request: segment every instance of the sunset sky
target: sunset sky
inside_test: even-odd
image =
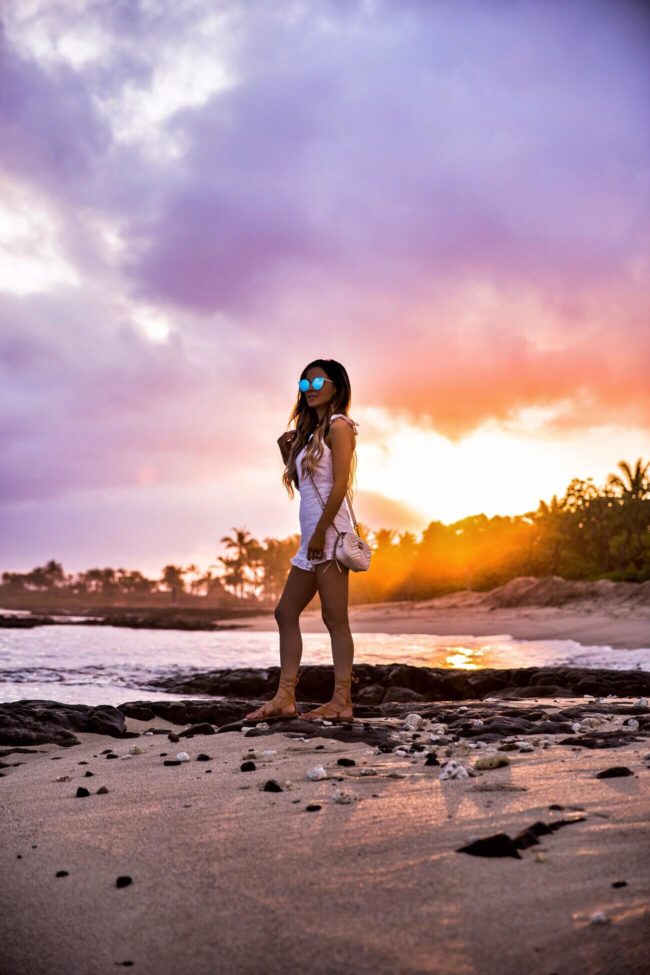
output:
[[[10,0],[2,5],[0,80],[0,444],[0,570],[22,571],[56,557],[68,572],[108,564],[157,574],[169,562],[207,567],[223,550],[218,540],[237,525],[261,539],[297,533],[299,495],[291,502],[281,484],[282,463],[276,440],[287,425],[302,367],[314,357],[336,358],[346,366],[354,388],[350,415],[359,422],[356,516],[364,526],[420,532],[433,519],[447,523],[472,514],[523,514],[579,476],[602,484],[620,460],[650,459],[650,117],[650,16],[643,2],[404,0],[259,0]]]

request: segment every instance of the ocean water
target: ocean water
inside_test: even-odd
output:
[[[159,676],[179,675],[227,667],[265,667],[279,664],[278,635],[277,628],[262,632],[238,630],[216,632],[130,629],[124,627],[59,625],[55,624],[25,629],[0,629],[0,701],[43,699],[92,705],[121,703],[134,700],[204,699],[204,695],[172,694],[151,687],[151,681]],[[516,640],[506,633],[487,636],[368,633],[354,632],[355,663],[394,663],[470,669],[560,665],[650,670],[650,648],[629,650],[583,645],[571,640]],[[303,665],[332,663],[329,633],[303,633]]]

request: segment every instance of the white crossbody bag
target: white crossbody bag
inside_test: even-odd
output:
[[[337,564],[337,568],[341,571],[340,565],[344,565],[354,572],[368,571],[370,565],[371,549],[367,542],[358,535],[358,527],[348,492],[346,492],[355,531],[344,531],[338,532],[334,548],[334,560]],[[309,475],[324,509],[325,505],[311,473],[309,470]]]

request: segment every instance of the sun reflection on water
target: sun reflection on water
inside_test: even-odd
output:
[[[476,669],[481,669],[486,666],[485,661],[481,659],[490,647],[476,647],[454,646],[452,651],[445,656],[443,666],[451,668]]]

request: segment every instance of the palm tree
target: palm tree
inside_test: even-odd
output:
[[[224,536],[219,540],[230,551],[234,553],[231,558],[218,556],[218,561],[222,563],[227,570],[223,581],[234,588],[238,598],[243,598],[244,586],[246,579],[246,570],[250,568],[252,560],[257,557],[259,543],[250,534],[247,529],[232,527],[233,536]]]
[[[650,529],[647,501],[650,497],[650,479],[648,475],[649,463],[643,464],[642,458],[638,458],[634,469],[625,461],[619,461],[618,466],[624,475],[612,474],[608,476],[607,487],[621,491],[618,528],[621,538],[618,554],[619,567],[622,571],[630,560],[637,569],[642,569],[644,558],[644,537]]]
[[[617,466],[623,471],[627,481],[618,474],[609,474],[607,484],[621,489],[624,500],[647,500],[650,496],[650,480],[648,473],[650,462],[644,465],[641,458],[637,458],[634,471],[626,461],[619,461]]]
[[[40,590],[44,589],[49,590],[62,587],[65,583],[66,579],[62,564],[54,560],[49,560],[45,566],[41,567],[36,567],[27,574],[26,579],[27,583],[32,587]]]
[[[297,550],[300,544],[300,535],[293,535],[281,540],[270,538],[264,538],[264,546],[261,550],[260,556],[263,568],[263,586],[262,595],[265,600],[277,600],[285,583],[290,566],[290,560]]]

